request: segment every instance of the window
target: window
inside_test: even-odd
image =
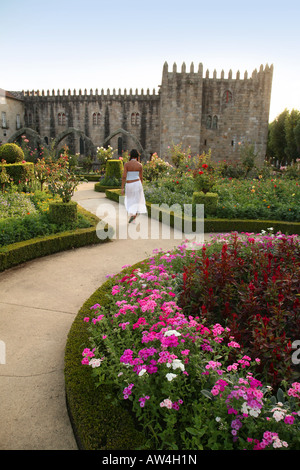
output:
[[[101,114],[102,113],[93,113],[93,125],[98,125],[100,124]]]
[[[59,113],[58,116],[58,125],[62,125],[64,126],[66,122],[66,117],[64,113]]]
[[[224,104],[228,104],[232,102],[232,93],[228,90],[226,90],[223,95],[223,102]]]
[[[218,127],[218,117],[216,116],[214,116],[212,122],[212,127],[213,129],[217,129]]]
[[[2,120],[2,128],[3,128],[5,129],[7,125],[6,114],[6,112],[2,112],[1,118]]]
[[[21,128],[20,114],[17,114],[16,117],[16,128],[17,130]]]
[[[207,115],[206,124],[206,128],[209,129],[211,128],[212,121],[212,117],[209,115],[208,117]]]
[[[140,124],[140,114],[138,113],[132,113],[131,116],[131,125],[135,126],[139,126]]]

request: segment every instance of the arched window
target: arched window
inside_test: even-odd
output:
[[[207,116],[206,123],[206,128],[209,129],[211,128],[212,122],[212,118],[209,114],[209,116]]]
[[[232,102],[232,93],[228,90],[226,90],[223,95],[223,102],[224,104],[228,104]]]
[[[212,127],[213,129],[217,129],[218,127],[218,117],[215,115],[213,118],[212,123]]]
[[[59,113],[58,116],[58,125],[62,125],[64,126],[66,122],[65,118],[66,118],[65,114],[63,113]]]
[[[140,114],[138,113],[132,113],[131,116],[131,125],[135,126],[139,126],[140,124]]]
[[[98,125],[100,124],[101,114],[102,113],[93,113],[93,125]]]

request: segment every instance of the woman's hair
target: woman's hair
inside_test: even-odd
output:
[[[136,149],[132,149],[130,153],[130,160],[134,158],[138,158],[139,156],[139,154],[137,150]]]

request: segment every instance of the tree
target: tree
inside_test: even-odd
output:
[[[285,164],[286,157],[285,154],[285,149],[287,145],[285,133],[285,124],[286,118],[289,113],[286,108],[272,123],[270,129],[269,137],[270,139],[270,143],[269,147],[271,151],[271,156],[274,162],[281,164]]]
[[[293,109],[290,113],[286,108],[269,126],[269,130],[267,150],[267,158],[272,160],[276,165],[283,165],[290,164],[295,161],[300,157],[300,111],[298,111]]]
[[[286,145],[285,152],[287,159],[287,163],[291,163],[300,157],[299,150],[299,145],[297,145],[296,136],[295,130],[298,124],[300,124],[300,112],[293,109],[290,113],[286,115],[285,122],[285,127]]]

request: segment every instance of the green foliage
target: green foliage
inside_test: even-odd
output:
[[[100,182],[101,186],[112,186],[116,187],[121,186],[122,177],[123,173],[123,161],[119,159],[111,159],[106,161],[106,171],[105,176]]]
[[[83,319],[90,315],[91,307],[97,303],[104,305],[108,302],[106,294],[110,291],[113,280],[109,279],[87,300],[79,311],[68,335],[65,351],[65,374],[66,394],[70,412],[74,423],[80,448],[88,450],[127,450],[142,449],[145,443],[145,437],[139,429],[130,412],[114,402],[115,390],[110,384],[105,384],[100,387],[95,387],[94,379],[88,370],[82,367],[78,353],[81,349],[84,342],[88,340],[88,332]]]
[[[62,201],[66,203],[70,202],[75,190],[78,186],[81,181],[85,181],[81,177],[75,174],[75,173],[69,166],[68,156],[66,154],[60,156],[57,162],[51,165],[51,170],[48,179],[48,190],[54,195],[58,195],[61,197]]]
[[[269,126],[269,131],[267,151],[267,157],[273,161],[279,163],[279,165],[283,165],[290,164],[300,158],[300,112],[293,109],[290,113],[286,108]]]
[[[54,202],[49,205],[49,210],[48,217],[51,223],[54,223],[58,225],[62,225],[67,224],[65,225],[76,223],[77,219],[77,203],[73,201],[66,202],[62,202]]]
[[[182,145],[181,143],[176,145],[176,144],[173,143],[172,148],[171,146],[168,150],[168,155],[173,165],[177,168],[178,168],[182,165],[184,161],[186,156],[186,152],[183,150],[182,149]]]
[[[154,153],[151,158],[151,160],[143,164],[143,180],[151,182],[156,180],[161,177],[171,172],[172,172],[172,167],[169,163],[158,157],[157,153]]]
[[[11,143],[7,143],[0,146],[0,161],[3,160],[10,164],[11,163],[22,162],[24,159],[24,153],[22,149],[17,144]]]
[[[96,156],[101,165],[101,166],[105,167],[106,163],[110,160],[114,159],[114,155],[115,151],[110,145],[107,148],[103,147],[98,147],[97,150],[97,156]]]
[[[0,183],[2,192],[4,192],[5,188],[11,181],[11,180],[8,174],[7,173],[6,169],[4,165],[1,165],[0,168]]]
[[[21,225],[23,219],[7,219],[3,221],[4,225],[0,226],[0,236],[5,237],[4,246],[0,248],[0,271],[4,270],[33,259],[66,250],[105,242],[109,239],[101,240],[97,235],[96,227],[99,222],[98,218],[89,212],[80,207],[78,217],[77,226],[58,226],[54,224],[49,224],[49,220],[45,213],[39,218],[30,214],[26,216],[25,227]]]
[[[5,168],[6,172],[9,176],[12,185],[13,184],[19,186],[21,190],[30,187],[33,181],[34,177],[34,167],[32,162],[26,162],[22,163],[18,162],[18,163],[7,164],[3,164],[0,166]]]
[[[244,177],[247,177],[250,172],[255,168],[255,162],[257,157],[257,153],[255,153],[254,144],[246,144],[242,146],[241,147],[240,151],[241,159],[241,164],[244,169]]]
[[[193,195],[192,200],[192,204],[197,204],[204,205],[204,213],[209,214],[214,214],[216,211],[218,199],[218,195],[215,193],[211,193],[209,192],[205,193],[201,191],[199,192],[194,192]]]

